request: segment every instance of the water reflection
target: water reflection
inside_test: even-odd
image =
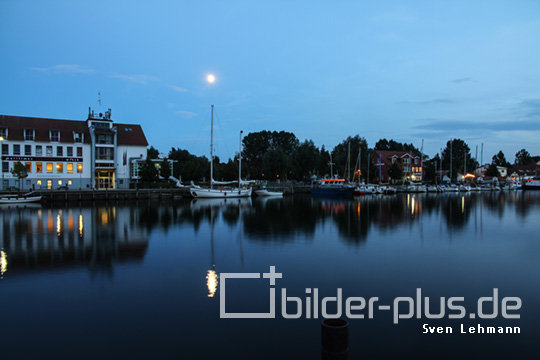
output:
[[[45,208],[28,206],[19,208],[0,208],[0,247],[2,251],[2,275],[9,269],[14,270],[26,268],[36,269],[45,269],[68,265],[73,266],[86,264],[93,274],[100,272],[112,274],[113,264],[121,261],[141,259],[145,254],[148,243],[148,234],[131,215],[139,213],[128,207],[122,207],[122,216],[117,216],[116,206],[61,208]]]
[[[439,224],[443,232],[464,231],[472,222],[474,226],[467,231],[482,231],[484,215],[489,214],[501,219],[513,213],[517,219],[526,219],[532,211],[539,209],[540,192],[489,192],[491,193],[409,194],[390,196],[365,196],[352,199],[313,198],[309,196],[257,199],[201,199],[189,201],[162,203],[144,202],[126,205],[101,205],[82,207],[43,208],[39,207],[9,208],[0,208],[0,240],[2,277],[10,269],[47,267],[70,264],[86,264],[92,273],[101,272],[112,274],[115,263],[127,260],[141,260],[147,251],[149,234],[157,228],[166,233],[174,226],[189,226],[197,233],[203,228],[210,227],[210,257],[206,275],[209,294],[214,295],[213,284],[217,284],[215,256],[214,231],[223,231],[224,227],[236,234],[241,257],[243,262],[243,241],[270,244],[284,244],[294,242],[312,242],[316,232],[331,226],[337,230],[340,240],[355,246],[363,244],[369,239],[371,233],[392,231],[422,223],[425,219]],[[215,225],[219,219],[219,230]]]

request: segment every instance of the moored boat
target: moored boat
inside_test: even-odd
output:
[[[348,185],[345,179],[324,179],[319,181],[319,186],[311,189],[311,194],[315,195],[338,196],[353,196],[354,187]]]
[[[540,190],[540,179],[525,179],[522,183],[522,189],[525,190]]]
[[[26,193],[28,194],[16,195],[4,195],[0,196],[0,204],[15,204],[34,203],[42,201],[43,197],[40,195],[36,195],[32,193]]]
[[[263,196],[267,197],[276,196],[283,196],[283,192],[275,191],[270,191],[264,188],[263,189],[255,190],[255,194],[258,196]]]

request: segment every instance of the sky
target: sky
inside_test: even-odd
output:
[[[89,107],[99,112],[111,108],[114,122],[141,125],[150,144],[166,154],[173,148],[185,149],[194,154],[210,156],[210,107],[215,106],[214,136],[216,153],[222,160],[233,157],[239,148],[239,134],[266,130],[293,132],[300,141],[313,140],[316,145],[331,149],[349,136],[359,135],[367,140],[370,147],[383,138],[414,144],[431,158],[453,138],[464,139],[480,162],[482,145],[484,164],[501,149],[512,163],[517,152],[524,147],[533,155],[540,155],[540,0],[483,1],[345,1],[289,1],[282,0],[262,1],[115,1],[39,1],[1,0],[0,8],[0,114],[76,120],[86,120]],[[217,78],[213,84],[206,82],[206,76],[211,73]]]

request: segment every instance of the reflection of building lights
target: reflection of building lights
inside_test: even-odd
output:
[[[415,211],[415,201],[414,196],[411,200],[411,207],[412,215],[414,215]]]
[[[7,267],[8,263],[7,260],[7,256],[5,252],[4,251],[0,251],[0,274],[2,277],[4,273],[7,272]]]
[[[207,279],[208,297],[214,297],[215,293],[216,293],[218,285],[218,277],[217,273],[213,270],[208,270],[206,278]]]
[[[62,231],[62,219],[60,214],[58,214],[57,216],[56,229],[57,232],[59,236],[60,235]]]
[[[83,227],[84,229],[83,221],[83,217],[81,213],[79,216],[78,223],[78,225],[79,233],[82,238],[83,235]]]
[[[101,223],[104,225],[108,224],[108,213],[104,211],[104,212],[101,213]]]
[[[465,199],[464,195],[462,198],[462,213],[464,213]]]

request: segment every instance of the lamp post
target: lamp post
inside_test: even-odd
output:
[[[1,165],[0,165],[2,168],[2,183],[1,188],[3,192],[4,188],[4,169],[3,162],[3,145],[4,137],[0,136],[0,147],[2,152],[1,155]]]

